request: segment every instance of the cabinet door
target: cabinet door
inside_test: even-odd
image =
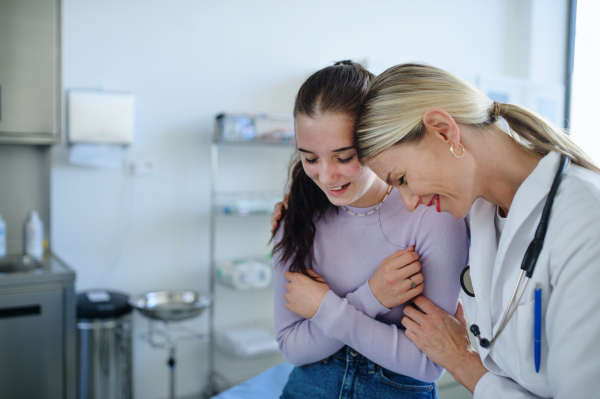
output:
[[[59,54],[59,0],[0,0],[0,138],[5,141],[12,136],[14,141],[27,142],[45,135],[47,139],[56,139],[59,129]]]
[[[23,292],[11,294],[0,294],[0,396],[4,398],[20,398],[63,399],[64,358],[63,354],[62,321],[62,290],[37,292]]]

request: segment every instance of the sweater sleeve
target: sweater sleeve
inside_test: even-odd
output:
[[[375,317],[389,313],[392,309],[387,308],[380,303],[373,293],[367,281],[353,292],[348,293],[346,296],[348,303],[369,317],[374,319]]]
[[[350,346],[379,365],[400,374],[406,375],[424,381],[434,381],[442,375],[443,369],[435,364],[420,351],[405,335],[403,329],[398,327],[400,319],[389,325],[369,317],[350,304],[347,299],[338,297],[330,290],[325,297],[316,315],[311,320],[329,337],[340,341]],[[435,214],[427,210],[422,219],[417,238],[416,249],[420,256],[424,278],[424,294],[438,306],[450,313],[455,314],[458,301],[460,272],[467,262],[468,248],[465,221],[455,219],[449,214]]]
[[[274,294],[274,317],[276,336],[280,350],[287,361],[295,365],[300,366],[319,361],[328,357],[340,350],[345,344],[336,339],[327,336],[310,320],[305,319],[288,310],[285,306],[286,301],[284,297],[286,280],[284,274],[289,268],[288,264],[282,262],[278,252],[274,257],[274,270],[273,274]]]
[[[469,249],[467,227],[464,219],[457,219],[448,213],[437,213],[432,206],[424,213],[417,239],[415,250],[420,256],[422,267],[421,271],[424,276],[424,290],[423,295],[445,311],[453,315],[456,313],[460,291],[460,275],[463,269],[467,266]]]
[[[283,275],[289,268],[289,264],[282,262],[280,254],[274,254],[274,272],[273,276],[274,292],[274,308],[276,335],[280,350],[288,362],[298,366],[315,362],[323,359],[335,353],[345,345],[344,343],[326,336],[312,321],[303,318],[288,310],[285,306],[284,295],[286,291],[285,286],[287,281]],[[391,310],[381,305],[372,292],[367,281],[353,292],[347,294],[346,298],[349,303],[368,317],[372,318],[389,312]],[[275,242],[281,240],[281,227],[275,238]]]

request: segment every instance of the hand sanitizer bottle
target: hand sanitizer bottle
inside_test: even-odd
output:
[[[40,220],[38,212],[34,210],[31,212],[30,217],[26,224],[25,231],[25,251],[27,255],[37,258],[41,258],[43,254],[43,222]]]
[[[5,223],[0,214],[0,258],[6,256],[6,250],[7,252],[6,243],[6,223]]]

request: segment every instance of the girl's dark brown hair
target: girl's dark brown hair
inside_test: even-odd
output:
[[[338,209],[332,205],[323,191],[305,173],[299,152],[297,149],[291,161],[288,183],[289,194],[287,210],[283,211],[280,223],[273,234],[274,238],[283,221],[283,236],[273,249],[274,254],[280,252],[282,263],[290,262],[289,271],[300,272],[310,277],[308,271],[315,263],[313,248],[315,233],[315,222],[322,218],[329,209]],[[300,88],[296,98],[293,113],[295,118],[301,114],[313,118],[325,114],[344,114],[356,120],[358,110],[374,76],[359,64],[346,60],[320,70],[310,76]]]

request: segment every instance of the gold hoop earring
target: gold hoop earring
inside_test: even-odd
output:
[[[464,146],[460,143],[458,143],[462,151],[462,155],[458,156],[454,153],[453,148],[453,144],[452,142],[450,149],[451,154],[456,158],[461,158],[465,155],[465,151]]]

